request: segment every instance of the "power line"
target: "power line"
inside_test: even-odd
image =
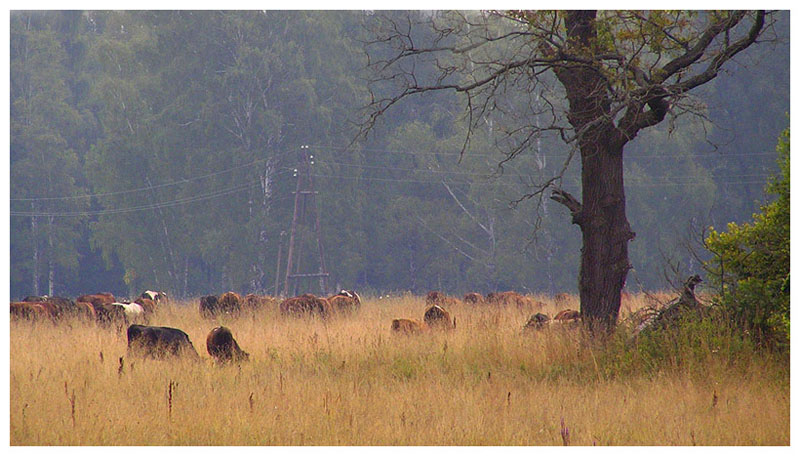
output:
[[[153,190],[154,189],[178,185],[190,182],[220,175],[251,166],[267,161],[267,160],[280,158],[294,151],[290,151],[282,153],[270,158],[259,159],[243,164],[222,170],[202,175],[158,184],[146,187],[110,192],[80,195],[52,197],[10,198],[10,201],[41,201],[64,200],[111,196],[134,193]]]
[[[11,211],[9,215],[16,216],[39,217],[68,217],[117,214],[157,209],[182,205],[194,202],[203,201],[218,197],[233,194],[245,190],[251,189],[261,185],[261,181],[252,181],[248,183],[203,194],[179,198],[174,200],[164,201],[149,204],[120,208],[105,209],[92,211],[54,212],[31,212]],[[287,170],[275,175],[284,174],[292,170]],[[288,198],[277,199],[272,202],[281,201]]]
[[[374,169],[398,171],[417,172],[423,172],[433,174],[477,176],[489,178],[508,177],[530,177],[530,174],[505,173],[492,175],[491,173],[477,173],[458,171],[435,170],[422,168],[404,168],[379,165],[368,165],[347,163],[335,162],[321,160],[317,163],[348,167],[352,167],[366,169]],[[741,175],[719,176],[720,177],[731,178],[754,177],[768,177],[772,175],[768,173],[761,173],[757,174],[747,174]],[[648,179],[663,179],[667,180],[676,179],[696,179],[691,176],[649,176]]]
[[[716,158],[731,157],[756,156],[776,156],[775,152],[732,153],[707,152],[709,153],[675,154],[625,154],[625,157],[630,159],[643,158],[665,158],[704,157]],[[311,145],[309,147],[314,149],[321,150],[331,149],[336,150],[350,150],[364,152],[374,152],[384,154],[427,155],[435,156],[439,155],[444,156],[463,156],[460,152],[445,152],[414,150],[392,150],[373,148],[362,148],[356,149],[345,146]],[[463,154],[464,158],[473,156],[480,157],[506,158],[508,155],[499,151],[496,153],[487,153],[467,152]],[[564,154],[539,154],[534,157],[541,157],[555,159],[564,158]],[[520,153],[517,157],[524,156],[534,156],[533,154],[524,154]]]
[[[624,187],[647,187],[670,186],[696,186],[713,184],[724,185],[752,185],[759,184],[764,185],[767,181],[744,181],[740,180],[732,181],[704,181],[694,180],[696,181],[682,182],[640,183],[626,183]],[[410,183],[431,184],[441,184],[442,180],[427,180],[392,178],[374,177],[366,176],[352,176],[321,174],[312,174],[316,177],[338,179],[360,180],[384,182]],[[505,182],[482,182],[460,181],[449,181],[448,184],[487,185],[497,185],[510,186]],[[578,186],[578,183],[567,183],[566,186]],[[663,177],[667,179],[670,177]]]

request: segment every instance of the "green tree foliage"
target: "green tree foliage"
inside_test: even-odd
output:
[[[157,287],[179,297],[234,290],[273,293],[279,248],[283,275],[301,145],[309,145],[330,284],[365,291],[409,290],[420,294],[436,288],[452,293],[506,289],[555,293],[575,290],[580,243],[564,212],[549,200],[534,204],[511,204],[540,181],[558,174],[565,148],[549,138],[534,138],[514,160],[497,165],[506,157],[499,149],[528,100],[511,97],[502,116],[497,113],[471,136],[468,153],[460,155],[466,126],[455,94],[428,93],[391,111],[381,121],[385,131],[352,146],[352,121],[368,96],[363,78],[365,29],[377,19],[371,12],[259,11],[106,11],[11,12],[10,66],[11,86],[11,295],[15,297],[48,292],[52,270],[54,293],[72,295],[106,290],[122,296]],[[726,125],[748,140],[746,148],[730,156],[709,155],[705,134],[717,126],[671,129],[666,126],[641,135],[627,152],[626,182],[637,239],[632,245],[631,259],[643,288],[662,287],[659,250],[677,251],[675,231],[705,217],[741,221],[755,208],[738,183],[723,187],[726,175],[753,168],[762,176],[770,169],[756,153],[759,135],[783,121],[787,109],[788,73],[786,45],[764,67],[740,72],[735,86],[710,90],[708,116],[724,111]],[[316,269],[316,248],[312,222],[303,226],[301,270]],[[728,95],[757,84],[761,110]],[[564,173],[563,186],[575,192],[581,187],[577,162]],[[421,58],[415,65],[429,75],[435,74],[434,63]],[[316,293],[318,282],[310,279],[302,287]]]
[[[722,306],[730,312],[732,317],[747,330],[751,330],[759,340],[776,343],[781,346],[788,346],[789,338],[790,297],[789,290],[790,238],[790,168],[789,164],[790,144],[789,130],[787,128],[780,137],[777,149],[781,174],[767,185],[766,192],[775,196],[776,200],[762,206],[760,212],[754,214],[751,223],[728,223],[726,231],[717,231],[711,228],[706,241],[707,249],[715,255],[708,265],[721,291],[720,296]]]

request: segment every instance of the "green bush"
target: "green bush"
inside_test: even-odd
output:
[[[705,264],[710,273],[712,282],[719,290],[717,301],[735,323],[754,336],[758,342],[781,349],[789,349],[789,265],[790,259],[789,244],[790,228],[789,199],[790,176],[789,165],[790,137],[788,129],[783,132],[776,149],[779,155],[780,175],[768,183],[766,192],[778,196],[774,201],[761,207],[761,212],[754,214],[752,222],[739,225],[730,222],[726,232],[717,232],[712,227],[706,241],[706,247],[715,256]]]

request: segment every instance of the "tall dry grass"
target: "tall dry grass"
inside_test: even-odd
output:
[[[458,318],[456,331],[409,336],[393,335],[388,328],[393,317],[422,318],[424,298],[409,296],[365,301],[359,315],[327,321],[281,317],[275,308],[234,319],[202,320],[195,302],[178,303],[161,310],[151,324],[176,327],[188,333],[203,362],[146,360],[128,357],[124,332],[100,328],[91,323],[47,323],[11,322],[10,433],[12,445],[563,445],[788,445],[789,441],[789,373],[773,360],[756,356],[738,363],[715,358],[711,346],[704,369],[672,367],[612,371],[605,350],[583,340],[579,332],[552,328],[526,335],[521,329],[532,310],[478,308],[462,305],[448,310]],[[205,350],[205,336],[218,323],[229,327],[252,361],[240,366],[215,366]],[[551,316],[559,309],[546,297],[534,296]],[[629,312],[647,303],[643,297],[634,297],[625,304]]]

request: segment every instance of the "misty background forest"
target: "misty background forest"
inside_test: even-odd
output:
[[[464,103],[457,93],[423,94],[388,111],[366,140],[353,143],[362,109],[370,102],[365,80],[366,57],[363,47],[373,12],[187,11],[11,12],[10,46],[10,196],[10,292],[12,299],[39,294],[71,296],[98,291],[134,296],[145,289],[160,289],[178,298],[230,291],[276,294],[276,269],[283,275],[301,157],[308,152],[330,284],[375,294],[406,289],[417,295],[435,289],[457,294],[469,291],[576,292],[581,236],[565,208],[548,199],[520,199],[539,183],[559,172],[569,151],[557,137],[539,136],[522,154],[506,162],[494,119],[474,133],[464,155]],[[629,291],[667,288],[670,274],[701,272],[686,244],[700,241],[704,227],[724,228],[728,222],[747,222],[764,201],[764,184],[778,169],[775,141],[789,123],[789,12],[779,13],[772,41],[744,53],[696,94],[700,116],[674,117],[642,133],[625,148],[627,214],[636,237],[630,244],[631,270],[626,284]],[[300,272],[318,267],[313,221],[299,224]],[[578,161],[568,169],[562,186],[573,193],[580,192]],[[318,292],[319,284],[309,279],[303,291]]]

